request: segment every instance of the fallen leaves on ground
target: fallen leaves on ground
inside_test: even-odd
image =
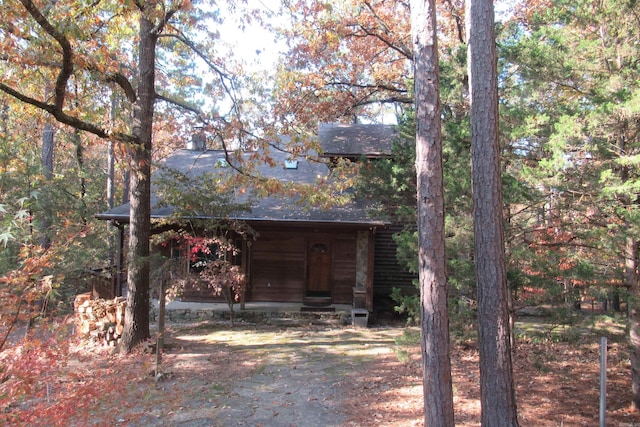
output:
[[[598,426],[599,416],[600,358],[598,342],[581,341],[577,343],[543,343],[519,342],[513,359],[520,426]],[[346,381],[344,393],[346,397],[344,406],[348,413],[348,425],[361,427],[374,426],[401,427],[423,425],[422,372],[420,361],[420,349],[416,346],[410,350],[410,362],[400,362],[394,353],[383,355],[363,369],[360,378]],[[455,420],[457,426],[480,426],[480,403],[478,351],[469,345],[454,345],[452,349],[452,375],[453,379]],[[630,411],[631,383],[628,351],[624,343],[611,343],[608,350],[607,389],[607,425],[616,426],[640,425],[640,415]]]
[[[24,389],[16,388],[13,401],[5,399],[0,416],[0,425],[91,426],[144,424],[144,417],[177,417],[185,408],[206,406],[214,414],[221,397],[233,391],[234,382],[250,377],[264,368],[264,363],[282,363],[295,370],[296,353],[276,354],[282,346],[299,346],[310,358],[316,345],[346,363],[343,367],[327,377],[328,387],[335,387],[342,399],[341,407],[347,417],[346,426],[359,427],[375,426],[406,427],[423,425],[422,377],[419,345],[394,345],[394,338],[403,335],[404,328],[368,329],[290,327],[282,331],[259,326],[245,327],[244,333],[271,333],[268,343],[255,341],[243,343],[236,342],[240,330],[217,326],[213,333],[208,325],[184,326],[179,331],[180,339],[172,342],[162,360],[162,375],[156,377],[153,348],[123,357],[109,349],[77,346],[67,350],[47,343],[23,345],[1,353],[0,363],[4,366],[2,392],[6,394],[13,381],[22,380]],[[541,342],[520,340],[513,358],[519,418],[521,426],[596,426],[599,418],[599,343],[593,338],[576,342]],[[456,425],[478,427],[480,418],[478,352],[472,343],[454,344],[451,351]],[[640,425],[640,416],[630,411],[631,383],[628,349],[624,342],[611,342],[608,351],[607,390],[607,426]],[[358,346],[360,354],[346,356],[350,346]],[[208,338],[216,333],[216,340]]]

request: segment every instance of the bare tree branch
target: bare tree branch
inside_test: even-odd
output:
[[[73,71],[73,54],[71,44],[68,39],[55,28],[41,13],[31,0],[20,0],[21,3],[43,30],[57,41],[62,50],[62,65],[55,84],[55,107],[61,112],[64,105],[67,83]]]
[[[390,40],[385,37],[379,32],[372,31],[364,26],[360,25],[359,28],[364,32],[366,36],[371,36],[377,38],[390,48],[396,51],[409,60],[413,60],[413,53],[412,49],[405,45],[397,45]],[[391,34],[391,32],[386,24],[383,19],[378,16],[372,4],[368,0],[365,4],[375,19],[380,25],[383,30],[385,35]]]
[[[119,73],[115,73],[106,75],[106,81],[115,83],[122,88],[126,96],[128,101],[132,103],[136,102],[137,98],[137,95],[135,90],[128,79],[123,74]]]
[[[115,83],[123,90],[126,97],[129,102],[135,102],[137,98],[137,95],[132,85],[126,76],[121,73],[117,73],[105,74],[100,71],[99,67],[93,64],[83,67],[84,70],[101,74],[100,79],[107,83]],[[58,62],[44,61],[37,59],[33,59],[33,63],[39,66],[55,69],[60,69],[63,65]],[[0,54],[0,61],[12,62],[12,58],[6,54]]]
[[[182,1],[177,1],[175,5],[164,13],[164,16],[153,30],[152,32],[157,35],[161,35],[163,30],[170,20],[183,6]],[[165,3],[162,3],[163,8],[164,10]]]
[[[156,92],[156,99],[175,105],[183,109],[191,112],[199,116],[199,117],[203,122],[207,122],[205,121],[203,112],[197,108],[185,102],[170,98],[164,95],[162,95]]]
[[[212,61],[196,44],[181,33],[164,33],[159,35],[159,37],[169,37],[177,39],[191,49],[197,56],[203,60],[208,67],[216,73],[228,94],[230,94],[232,88],[229,88],[227,82],[233,82],[232,76],[231,76]]]
[[[238,91],[233,76],[228,73],[211,60],[198,45],[178,30],[174,33],[164,33],[159,35],[159,37],[170,37],[178,40],[194,52],[199,58],[203,60],[208,67],[218,76],[220,85],[231,101],[231,110],[235,116],[239,118],[242,115],[240,107],[240,103],[236,94]],[[238,129],[238,136],[241,140],[243,136],[248,135],[244,128],[241,120],[236,121],[241,125]]]
[[[136,142],[136,138],[132,135],[121,133],[112,133],[106,129],[84,121],[69,115],[55,105],[48,104],[25,95],[5,84],[0,82],[0,90],[8,94],[21,101],[43,110],[49,113],[55,117],[57,121],[70,126],[76,129],[88,132],[104,139],[113,139],[121,142],[130,143]]]

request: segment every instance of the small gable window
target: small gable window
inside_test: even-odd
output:
[[[298,167],[298,160],[285,160],[285,169],[297,169]]]

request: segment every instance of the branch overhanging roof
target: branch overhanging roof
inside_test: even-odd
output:
[[[251,191],[243,192],[237,191],[235,201],[239,203],[250,201],[251,205],[250,211],[237,212],[231,215],[230,219],[252,222],[267,222],[291,224],[295,223],[302,224],[306,223],[363,226],[381,226],[389,223],[379,218],[372,218],[368,213],[369,202],[352,200],[344,205],[324,208],[305,205],[300,197],[271,194],[265,197],[250,197]],[[319,131],[320,142],[325,156],[341,155],[347,157],[348,154],[360,156],[381,157],[390,155],[392,139],[397,135],[395,127],[388,125],[321,125]],[[156,192],[156,184],[163,170],[171,169],[191,177],[201,174],[217,174],[226,175],[239,172],[224,164],[225,152],[220,150],[197,151],[188,149],[178,149],[166,159],[162,166],[152,177],[151,219],[161,219],[170,218],[175,212],[174,208],[162,205]],[[268,178],[275,178],[282,182],[313,184],[319,178],[325,178],[331,173],[327,163],[315,159],[303,157],[293,157],[288,153],[273,149],[270,154],[272,165],[261,162],[256,165],[255,170],[259,175]],[[98,219],[115,221],[121,223],[129,223],[130,205],[127,203],[96,215]],[[296,167],[286,168],[285,162],[296,161]],[[256,153],[246,152],[241,155],[246,158]],[[206,219],[203,217],[191,217],[191,219]],[[355,148],[361,143],[360,149]]]

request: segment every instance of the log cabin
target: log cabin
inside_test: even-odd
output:
[[[247,288],[243,301],[297,303],[312,306],[327,306],[333,304],[348,304],[359,309],[373,310],[374,296],[388,296],[393,286],[412,288],[413,275],[397,264],[392,234],[399,228],[383,219],[372,217],[369,213],[370,201],[352,200],[341,206],[317,207],[299,203],[295,196],[272,194],[249,197],[247,191],[238,192],[238,202],[249,202],[251,209],[229,215],[232,219],[244,222],[257,232],[257,238],[249,244],[245,241],[238,241],[239,254],[235,259],[245,276]],[[393,141],[398,135],[396,127],[391,125],[339,124],[320,124],[318,134],[320,153],[313,158],[298,156],[276,149],[270,152],[270,162],[260,163],[256,170],[263,177],[274,178],[280,181],[310,184],[330,176],[332,166],[341,158],[357,161],[363,158],[389,158]],[[161,170],[172,170],[189,175],[218,172],[222,174],[236,173],[226,160],[224,151],[207,148],[204,139],[194,139],[183,149],[177,150],[165,160],[152,179],[157,179]],[[112,221],[122,231],[129,222],[129,205],[125,204],[95,216],[100,219]],[[172,207],[161,204],[157,193],[152,189],[152,220],[166,219],[172,215]],[[189,301],[211,301],[210,295],[194,290],[185,290],[182,299]],[[246,152],[241,155],[248,158],[256,153]]]

